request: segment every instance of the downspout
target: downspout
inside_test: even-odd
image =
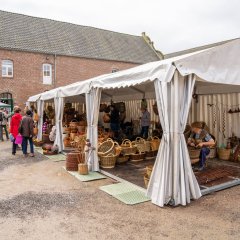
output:
[[[55,53],[54,55],[54,84],[53,82],[54,89],[56,86],[56,59],[57,55]]]

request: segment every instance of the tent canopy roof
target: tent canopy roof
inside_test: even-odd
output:
[[[153,89],[147,86],[156,79],[167,82],[171,81],[173,74],[176,69],[184,76],[191,74],[195,74],[199,83],[197,84],[203,92],[215,89],[208,87],[214,84],[219,83],[218,91],[224,90],[233,91],[240,91],[240,39],[237,39],[222,45],[208,49],[168,59],[149,63],[115,73],[102,75],[88,80],[79,82],[52,90],[47,92],[30,97],[28,101],[35,101],[40,98],[44,100],[50,99],[56,97],[65,97],[83,94],[89,92],[91,88],[102,88],[106,96],[127,95],[131,95],[134,91],[142,96],[145,92],[152,92]],[[225,84],[232,85],[239,85],[233,89],[229,88],[226,88]],[[131,88],[123,89],[127,87],[134,87],[135,91]],[[124,88],[121,90],[113,91],[116,89]],[[141,87],[140,84],[148,84]]]

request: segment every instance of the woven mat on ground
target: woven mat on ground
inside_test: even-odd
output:
[[[104,179],[107,178],[103,175],[97,172],[89,172],[89,174],[87,175],[80,175],[78,172],[74,171],[66,171],[69,173],[73,176],[77,178],[79,180],[83,182],[93,181],[96,180]],[[64,166],[63,168],[66,170],[66,169]]]
[[[144,192],[140,191],[138,187],[128,183],[115,183],[117,184],[113,184],[105,186],[101,186],[100,189],[101,190],[105,192],[124,203],[130,205],[132,205],[148,201],[150,201],[150,199],[146,196]]]
[[[65,161],[66,159],[66,155],[62,154],[58,154],[54,155],[43,155],[45,156],[49,159],[55,162],[61,161]],[[43,154],[43,150],[42,148],[38,148],[36,149],[35,147],[35,149],[38,153]]]

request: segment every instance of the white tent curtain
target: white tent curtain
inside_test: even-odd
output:
[[[54,143],[54,145],[57,145],[59,149],[59,153],[60,152],[63,150],[63,146],[62,131],[63,133],[62,127],[62,123],[64,108],[64,102],[62,97],[56,97],[58,98],[54,98],[55,111],[55,115],[56,137]]]
[[[38,140],[42,140],[42,135],[43,119],[43,115],[44,105],[44,101],[39,99],[37,102],[37,112],[39,116],[38,127],[38,134],[37,136]]]
[[[190,202],[190,199],[198,199],[201,195],[200,189],[192,170],[188,152],[184,136],[183,134],[186,124],[192,96],[193,89],[195,82],[195,78],[191,75],[184,78],[179,75],[178,71],[176,71],[173,80],[168,83],[157,80],[155,82],[156,100],[157,100],[159,115],[162,126],[164,132],[155,164],[148,187],[147,194],[152,200],[153,203],[162,207],[166,204],[179,205],[177,204],[185,205]]]
[[[98,140],[98,121],[100,102],[102,89],[100,88],[92,88],[90,92],[86,94],[86,103],[87,123],[88,127],[87,128],[87,137],[90,141],[95,150],[92,151],[90,156],[86,156],[88,160],[89,169],[92,171],[99,171],[99,165],[97,152]]]

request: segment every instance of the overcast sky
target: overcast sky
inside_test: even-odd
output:
[[[165,53],[169,53],[182,50],[207,44],[240,37],[240,0],[83,0],[4,0],[0,0],[0,9],[8,11],[68,22],[110,30],[135,35],[141,35],[142,32],[146,32],[154,42],[156,48]]]

